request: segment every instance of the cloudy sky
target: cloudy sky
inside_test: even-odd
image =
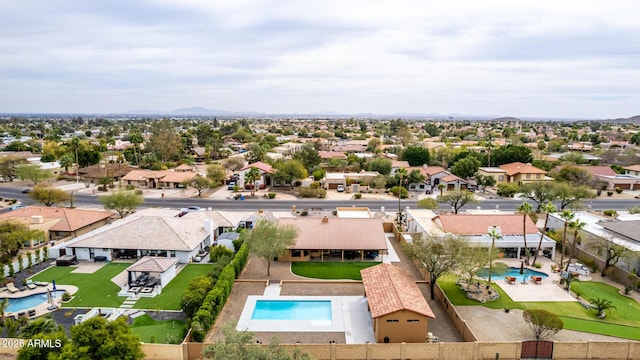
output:
[[[637,0],[590,1],[471,0],[467,1],[285,0],[158,0],[150,1],[22,0],[0,2],[0,112],[77,112],[100,113],[147,109],[166,111],[193,106],[232,111],[252,111],[274,113],[312,113],[330,111],[345,113],[424,113],[583,118],[617,118],[640,114],[640,6]]]

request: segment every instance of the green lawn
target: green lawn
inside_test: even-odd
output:
[[[133,333],[139,335],[142,342],[149,343],[153,342],[158,343],[162,343],[179,344],[183,339],[187,330],[187,326],[183,321],[175,320],[171,320],[157,321],[152,319],[149,315],[145,314],[134,319],[133,323],[130,327]],[[152,336],[155,338],[152,341]]]
[[[310,278],[327,279],[342,279],[361,280],[360,270],[372,266],[379,264],[379,262],[292,262],[291,267],[292,272],[297,275]]]
[[[52,282],[54,279],[57,285],[72,285],[78,287],[78,291],[73,296],[75,297],[70,302],[63,304],[63,307],[119,307],[126,298],[116,296],[121,288],[110,280],[125,269],[131,264],[115,263],[109,263],[94,273],[89,274],[81,273],[70,273],[77,267],[52,267],[31,278],[34,281],[39,281]]]
[[[599,297],[611,300],[615,304],[616,309],[608,310],[606,319],[597,319],[595,310],[586,310],[579,302],[514,302],[506,295],[498,285],[494,283],[494,287],[501,294],[498,300],[482,304],[474,300],[468,299],[465,293],[456,283],[456,276],[447,276],[439,279],[438,283],[449,298],[453,305],[460,306],[479,305],[495,309],[545,309],[560,316],[564,323],[565,329],[612,336],[636,340],[640,340],[640,304],[633,299],[619,294],[618,289],[602,282],[575,282],[571,285],[571,289],[580,293],[582,298],[588,300]]]
[[[153,298],[140,298],[136,303],[134,307],[138,309],[171,310],[181,310],[180,302],[181,298],[189,283],[194,277],[207,274],[213,264],[187,264],[167,286],[163,288],[161,294]]]

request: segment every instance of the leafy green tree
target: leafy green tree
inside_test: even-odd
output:
[[[382,175],[389,175],[392,169],[392,161],[383,157],[377,157],[367,162],[366,167],[368,171],[376,171]]]
[[[143,197],[134,193],[134,192],[121,190],[97,197],[106,210],[113,210],[117,212],[121,218],[130,213],[134,212],[144,201]]]
[[[501,183],[497,185],[497,195],[507,197],[512,197],[518,192],[519,188],[517,184],[513,183]]]
[[[69,343],[69,340],[65,334],[61,329],[60,331],[50,332],[40,332],[28,337],[30,340],[39,340],[41,344],[49,344],[52,346],[24,346],[19,349],[17,359],[20,360],[60,359],[59,353],[60,354],[64,346]]]
[[[227,176],[225,170],[223,166],[219,164],[212,164],[206,167],[207,174],[206,177],[212,182],[212,186],[216,187],[224,183]]]
[[[482,187],[483,192],[486,192],[486,188],[494,186],[496,184],[496,180],[494,177],[487,175],[477,174],[476,177],[476,183],[480,186]]]
[[[449,204],[453,209],[455,214],[457,214],[460,208],[469,203],[470,204],[475,203],[476,201],[473,193],[465,189],[458,190],[449,191],[445,194],[437,197],[437,201],[441,203]]]
[[[20,165],[16,170],[16,176],[24,180],[30,180],[36,185],[42,181],[52,178],[53,174],[49,170],[41,169],[39,165],[24,164],[26,165]]]
[[[183,150],[181,139],[174,125],[167,118],[160,121],[152,123],[151,128],[151,135],[148,140],[145,149],[155,155],[163,165],[170,160],[178,160],[180,157]]]
[[[251,196],[255,196],[255,182],[261,178],[261,173],[259,169],[255,167],[251,167],[247,172],[246,170],[244,177],[246,185],[247,184],[250,186]]]
[[[129,142],[133,145],[134,155],[135,164],[138,165],[140,162],[140,144],[144,143],[144,138],[142,134],[138,131],[134,131],[129,134]]]
[[[590,173],[586,169],[570,165],[566,165],[568,166],[563,166],[560,170],[555,173],[551,174],[551,175],[556,181],[560,181],[568,183],[574,186],[581,185],[587,185],[591,183],[592,177]]]
[[[211,187],[212,187],[213,183],[209,178],[200,176],[201,175],[197,175],[192,178],[193,179],[185,180],[182,184],[186,187],[190,187],[188,186],[195,188],[198,192],[198,197],[201,197],[202,193],[207,189]]]
[[[27,225],[10,220],[0,222],[0,257],[5,262],[9,261],[12,257],[16,255],[23,246],[24,243],[32,239],[44,239],[44,232],[40,230],[31,230]],[[9,274],[12,278],[13,274]]]
[[[592,304],[597,312],[599,318],[603,318],[606,316],[605,311],[611,309],[616,309],[616,307],[612,301],[608,299],[602,298],[596,298],[594,299],[590,299],[591,304]]]
[[[492,156],[491,161],[492,165],[497,166],[514,162],[530,163],[533,158],[530,149],[525,146],[519,145],[508,144],[508,145],[500,147],[496,149],[492,152]]]
[[[579,207],[581,200],[585,199],[596,198],[596,193],[592,190],[586,186],[582,185],[572,185],[568,183],[555,183],[553,187],[554,187],[554,197],[559,203],[561,211],[568,207]]]
[[[293,159],[301,162],[305,167],[309,171],[310,171],[321,163],[321,158],[319,153],[311,143],[307,143],[298,151],[293,154]]]
[[[6,181],[12,182],[16,176],[16,169],[18,165],[24,162],[24,160],[10,157],[0,159],[0,176]]]
[[[589,247],[599,254],[602,254],[605,260],[605,265],[601,272],[601,277],[606,277],[610,268],[618,263],[622,259],[627,259],[637,255],[638,254],[629,249],[613,242],[608,239],[600,238],[590,241]]]
[[[398,195],[399,192],[402,199],[407,198],[408,198],[409,194],[408,190],[406,188],[399,186],[395,186],[390,189],[390,190],[393,195],[397,197]]]
[[[280,345],[278,339],[273,337],[268,347],[264,348],[259,346],[255,346],[254,334],[246,331],[235,331],[236,322],[229,322],[223,326],[222,331],[225,337],[225,339],[207,347],[203,350],[203,359],[208,360],[240,360],[251,359],[274,360],[312,360],[310,355],[299,350],[295,349],[290,355],[285,348]]]
[[[289,247],[295,244],[295,240],[297,236],[297,228],[292,225],[284,225],[263,219],[260,219],[251,231],[241,234],[241,237],[247,245],[252,253],[263,259],[267,260],[267,276],[270,276],[270,266],[273,258],[283,255]]]
[[[412,184],[418,184],[424,181],[427,178],[417,169],[413,169],[407,176],[407,182],[405,183]]]
[[[260,162],[264,161],[267,157],[267,151],[264,147],[257,143],[252,143],[247,147],[247,151],[245,154],[245,158],[249,164],[256,162]]]
[[[297,179],[302,179],[307,177],[308,173],[306,169],[303,164],[296,160],[289,160],[280,164],[277,168],[276,172],[274,176],[274,180],[285,184],[289,184],[292,189],[293,187],[293,181]]]
[[[461,254],[458,260],[458,264],[456,267],[456,273],[460,274],[467,282],[467,284],[472,284],[477,273],[491,263],[492,260],[497,258],[499,249],[495,248],[491,251],[487,251],[487,249],[483,247],[473,246],[467,246],[461,249]]]
[[[198,276],[191,280],[187,288],[182,295],[181,302],[181,306],[188,318],[192,318],[193,316],[198,310],[209,292],[213,287],[213,282],[211,278],[207,276]]]
[[[464,178],[469,178],[473,176],[478,170],[480,163],[478,160],[471,156],[458,160],[451,168],[451,173],[459,177]]]
[[[419,208],[430,209],[436,209],[440,208],[438,203],[435,199],[431,198],[423,198],[417,202],[417,204]]]
[[[460,237],[448,235],[444,237],[432,237],[420,238],[404,245],[408,255],[415,260],[429,275],[429,283],[431,299],[435,301],[435,284],[440,277],[455,270],[463,254],[463,250],[469,246],[467,240]]]
[[[549,338],[558,332],[563,329],[564,325],[559,316],[543,309],[529,309],[523,311],[523,317],[525,321],[532,329],[537,340]]]
[[[68,168],[74,165],[75,163],[73,156],[70,154],[66,154],[59,158],[59,160],[60,166],[64,168],[65,169],[65,173],[68,173]]]
[[[402,159],[409,162],[410,166],[421,166],[429,163],[430,159],[430,155],[429,150],[423,147],[412,146],[408,146],[402,153]]]
[[[237,157],[233,157],[226,159],[224,162],[224,166],[229,170],[233,172],[234,172],[244,167],[245,162],[243,158]]]
[[[556,188],[554,183],[550,181],[536,181],[532,182],[521,184],[518,190],[521,194],[523,199],[530,200],[535,204],[536,210],[539,210],[542,204],[547,201],[555,201]]]
[[[66,344],[62,349],[61,358],[78,360],[109,359],[135,360],[144,358],[144,354],[141,349],[140,339],[138,335],[134,335],[123,317],[113,321],[108,321],[102,317],[94,317],[71,328],[71,343]]]

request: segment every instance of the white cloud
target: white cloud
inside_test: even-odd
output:
[[[165,110],[195,105],[226,110],[247,110],[269,112],[311,112],[322,110],[389,113],[400,112],[492,114],[526,116],[609,118],[636,115],[640,74],[640,16],[635,1],[571,1],[557,2],[492,0],[435,2],[427,1],[187,1],[93,2],[66,0],[39,2],[27,0],[0,4],[0,53],[0,111],[12,112],[67,111],[94,112],[116,112],[143,108]]]

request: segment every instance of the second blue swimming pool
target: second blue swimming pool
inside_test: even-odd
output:
[[[332,320],[331,300],[257,300],[251,319],[254,320]]]

